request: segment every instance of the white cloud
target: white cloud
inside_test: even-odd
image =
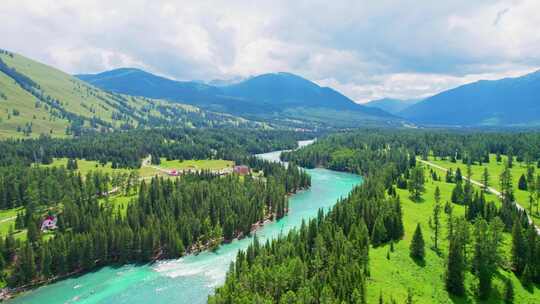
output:
[[[249,1],[185,1],[133,0],[129,1],[3,0],[0,9],[2,47],[50,64],[71,73],[95,72],[118,67],[133,66],[180,79],[208,79],[242,77],[265,72],[290,71],[337,89],[358,101],[390,96],[403,98],[421,97],[477,79],[513,75],[540,67],[540,2],[533,0],[456,0],[445,2],[427,0],[335,1]]]

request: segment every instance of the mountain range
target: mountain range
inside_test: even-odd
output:
[[[373,100],[366,103],[364,105],[369,107],[378,108],[382,110],[392,114],[397,115],[404,110],[409,107],[419,102],[421,99],[406,99],[408,100],[389,98],[383,98],[381,99]]]
[[[382,110],[368,107],[358,104],[342,94],[328,87],[322,87],[302,77],[289,73],[271,73],[255,76],[239,82],[228,85],[214,86],[191,81],[177,81],[152,74],[139,69],[128,69],[124,68],[91,75],[77,75],[78,78],[100,88],[118,93],[162,99],[190,104],[209,110],[228,113],[250,119],[267,121],[280,124],[298,126],[312,125],[321,126],[356,127],[374,124],[378,125],[395,124],[401,120]]]
[[[398,115],[418,124],[444,126],[475,126],[480,127],[484,126],[535,127],[540,126],[540,71],[519,77],[496,80],[483,80],[468,84],[439,93],[401,111]]]
[[[171,126],[195,127],[236,126],[257,127],[263,124],[232,115],[203,110],[195,106],[142,97],[131,96],[102,90],[57,69],[5,50],[0,50],[0,138],[11,137],[33,137],[45,134],[57,137],[76,135],[82,132],[91,130],[100,131],[140,127]]]
[[[191,127],[237,126],[242,127],[281,127],[305,129],[351,128],[369,126],[400,126],[411,123],[418,126],[485,127],[540,127],[540,70],[520,77],[478,81],[448,90],[419,101],[413,100],[381,99],[361,105],[331,88],[321,86],[300,76],[289,73],[269,73],[233,81],[215,81],[208,83],[197,81],[178,81],[152,74],[139,69],[125,68],[99,73],[72,76],[54,68],[8,51],[0,50],[0,137],[37,136],[44,133],[59,137],[76,135],[87,130],[101,131],[142,127],[184,126]]]

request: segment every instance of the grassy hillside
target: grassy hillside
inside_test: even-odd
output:
[[[228,113],[253,120],[264,121],[278,125],[300,128],[345,128],[375,125],[379,126],[392,125],[401,125],[402,120],[379,109],[367,107],[357,104],[352,100],[338,92],[328,87],[321,87],[313,82],[296,75],[288,73],[273,73],[259,75],[231,85],[215,87],[194,82],[177,81],[165,78],[137,69],[123,68],[92,75],[78,75],[77,77],[98,87],[120,93],[143,96],[151,98],[159,98],[191,104],[208,110]]]
[[[507,162],[507,156],[502,155],[501,163],[496,161],[496,155],[491,154],[489,163],[481,165],[476,164],[471,165],[472,179],[477,181],[481,181],[484,168],[488,168],[489,178],[489,186],[500,191],[500,176],[504,169]],[[523,162],[514,161],[513,166],[511,169],[514,193],[516,201],[525,208],[526,208],[534,222],[538,225],[540,224],[540,214],[536,213],[536,209],[534,205],[531,213],[529,209],[529,193],[530,192],[518,189],[518,182],[521,175],[527,175],[527,165]],[[467,166],[460,161],[454,163],[450,161],[437,159],[430,157],[429,160],[434,163],[440,166],[454,171],[459,167],[463,175],[466,174]],[[535,176],[538,172],[538,169],[535,169]]]
[[[515,303],[537,303],[540,296],[540,291],[537,286],[528,289],[524,288],[514,273],[500,268],[494,277],[493,291],[490,298],[486,301],[480,301],[475,295],[475,287],[477,280],[470,272],[466,272],[466,296],[462,298],[450,296],[444,287],[444,276],[448,251],[447,230],[447,216],[443,211],[441,215],[442,238],[439,242],[442,254],[438,254],[429,248],[433,245],[433,231],[429,228],[430,219],[434,205],[434,192],[436,187],[440,187],[442,204],[450,200],[451,194],[454,184],[445,183],[443,174],[443,181],[433,181],[430,176],[426,173],[426,191],[423,196],[423,201],[419,203],[410,200],[408,191],[397,189],[402,203],[405,234],[404,239],[394,244],[394,251],[390,251],[390,245],[386,245],[370,250],[370,260],[371,276],[368,281],[368,303],[377,303],[381,291],[384,297],[385,303],[390,303],[392,298],[399,303],[404,303],[409,288],[413,290],[413,302],[418,304],[441,303],[502,303],[503,284],[506,278],[510,278],[513,282],[515,294]],[[420,223],[426,245],[426,252],[425,265],[417,264],[409,255],[409,247],[416,224]],[[510,257],[511,245],[511,237],[509,233],[504,233],[503,253],[508,261]],[[453,216],[464,215],[465,210],[464,206],[453,204]],[[494,195],[490,194],[485,197],[489,201],[499,201]]]
[[[171,125],[191,127],[229,125],[259,125],[249,121],[229,115],[200,110],[197,107],[151,99],[124,95],[107,92],[92,86],[70,75],[51,67],[7,51],[0,51],[0,138],[11,137],[35,137],[45,133],[58,137],[75,135],[90,129],[103,131],[108,130]]]

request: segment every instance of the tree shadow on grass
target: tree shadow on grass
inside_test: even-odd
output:
[[[425,201],[426,200],[422,197],[418,198],[415,198],[409,195],[409,198],[412,202],[417,203],[424,203]]]
[[[417,266],[423,267],[427,266],[426,265],[425,259],[421,259],[412,257],[411,258]]]
[[[533,294],[535,291],[535,289],[540,289],[540,284],[532,282],[531,283],[527,285],[523,280],[523,278],[519,276],[517,276],[519,283],[523,288],[526,291],[530,294]],[[501,271],[497,271],[495,274],[495,278],[496,276],[499,280],[503,281],[507,279],[504,275],[499,272]],[[511,271],[509,271],[510,275],[514,275],[515,274]]]
[[[466,295],[460,296],[458,296],[450,294],[449,296],[452,302],[452,303],[459,304],[470,304],[474,303],[474,300],[470,297]]]

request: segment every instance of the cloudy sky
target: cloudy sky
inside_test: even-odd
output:
[[[423,97],[470,81],[520,75],[540,68],[540,0],[462,0],[440,1],[426,0],[280,1],[236,1],[86,0],[0,0],[0,46],[71,73],[92,73],[119,67],[139,67],[158,74],[181,80],[231,79],[269,72],[288,71],[339,90],[358,102],[384,97],[405,98]]]

